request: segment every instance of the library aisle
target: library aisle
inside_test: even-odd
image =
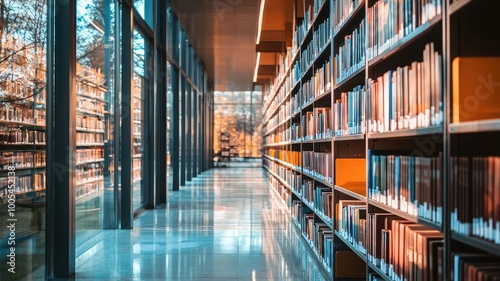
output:
[[[102,241],[85,251],[77,250],[76,278],[84,280],[88,278],[114,280],[325,280],[317,266],[314,259],[300,235],[280,206],[264,177],[264,171],[260,168],[229,168],[227,169],[213,169],[202,174],[179,192],[169,192],[167,205],[163,208],[147,211],[134,220],[134,230],[106,230],[94,238]]]

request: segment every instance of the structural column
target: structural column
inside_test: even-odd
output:
[[[47,69],[47,129],[46,134],[47,144],[46,148],[47,162],[47,180],[46,184],[47,190],[46,204],[47,208],[47,272],[49,277],[69,277],[75,273],[75,171],[76,128],[76,1],[64,1],[50,0],[48,11],[48,46]]]

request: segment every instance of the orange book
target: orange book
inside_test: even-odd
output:
[[[500,57],[458,57],[453,60],[452,67],[452,88],[453,92],[452,99],[452,122],[455,123],[500,118]]]
[[[351,190],[359,194],[364,195],[366,194],[366,159],[362,158],[337,158],[335,164],[335,185]]]

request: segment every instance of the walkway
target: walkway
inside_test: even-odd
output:
[[[135,220],[135,230],[108,230],[97,236],[93,242],[100,241],[77,259],[77,279],[100,278],[107,280],[283,280],[324,280],[299,234],[272,200],[271,193],[264,179],[264,171],[259,168],[231,168],[229,169],[216,169],[203,173],[189,185],[178,192],[168,192],[168,205],[161,209],[147,211]]]

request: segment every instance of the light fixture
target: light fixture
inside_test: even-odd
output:
[[[255,69],[254,72],[254,77],[253,81],[254,83],[257,82],[258,71],[260,63],[260,58],[261,54],[259,51],[257,54]]]
[[[265,0],[261,0],[260,5],[259,17],[258,24],[257,38],[256,42],[257,46],[260,42],[261,33],[263,17],[264,10],[265,4]]]

